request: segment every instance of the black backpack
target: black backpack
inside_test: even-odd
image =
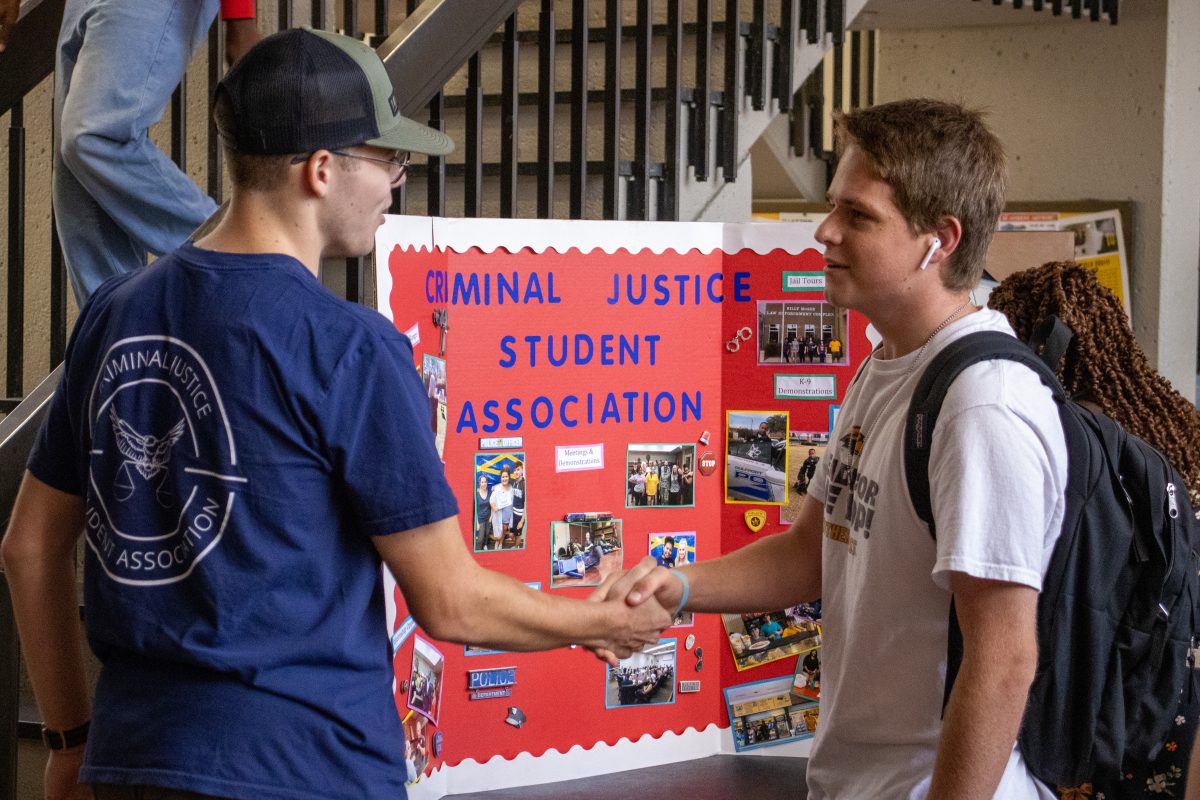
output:
[[[1184,771],[1197,723],[1193,673],[1200,593],[1200,528],[1189,500],[1187,484],[1159,451],[1125,431],[1116,422],[1067,398],[1053,368],[1065,352],[1073,333],[1055,317],[1040,325],[1031,347],[1001,332],[977,332],[953,341],[932,360],[921,377],[909,409],[904,445],[906,477],[913,506],[936,540],[928,475],[932,433],[948,387],[964,368],[984,360],[1005,359],[1028,365],[1053,392],[1064,430],[1068,457],[1065,518],[1038,601],[1037,617],[1039,657],[1018,739],[1023,757],[1034,775],[1052,787],[1075,787],[1088,782],[1111,798],[1139,796],[1157,785],[1184,788]],[[945,696],[947,701],[962,657],[962,639],[952,602]]]

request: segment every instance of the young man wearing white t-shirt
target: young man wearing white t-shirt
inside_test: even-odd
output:
[[[936,101],[908,100],[850,112],[837,118],[840,161],[828,195],[831,211],[816,233],[825,250],[826,301],[866,315],[883,339],[845,395],[831,441],[809,486],[799,517],[788,532],[766,538],[727,556],[673,570],[646,567],[627,598],[633,604],[654,593],[663,605],[699,611],[746,612],[823,598],[822,713],[808,768],[809,798],[1053,798],[1053,793],[1030,774],[1014,743],[1038,658],[1035,623],[1038,592],[1062,521],[1066,475],[1065,442],[1054,401],[1031,370],[1010,362],[984,362],[968,369],[951,386],[934,434],[929,472],[937,542],[913,510],[905,481],[902,438],[909,400],[924,367],[949,342],[974,330],[1012,331],[1002,314],[974,306],[969,293],[981,277],[985,254],[1003,204],[1006,167],[1001,146],[976,113]],[[964,641],[963,660],[943,715],[949,606],[953,597]]]

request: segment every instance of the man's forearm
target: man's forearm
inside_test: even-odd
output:
[[[686,607],[692,611],[734,613],[784,608],[802,602],[815,600],[820,594],[820,553],[801,546],[797,535],[791,531],[766,537],[719,559],[699,562],[684,568],[689,578],[690,592]]]
[[[82,632],[75,592],[73,557],[57,556],[38,561],[6,558],[6,576],[9,582],[24,658],[34,693],[47,727],[64,731],[78,726],[90,719],[90,705],[84,674],[82,651]]]
[[[1033,675],[1032,664],[1023,659],[1010,660],[1002,653],[983,654],[973,661],[965,660],[958,674],[944,718],[929,800],[948,800],[952,798],[987,798],[993,796],[1010,757],[1019,729]]]
[[[765,537],[719,559],[702,561],[684,568],[690,582],[690,592],[686,608],[695,611],[734,613],[778,609],[817,599],[821,592],[821,554],[823,523],[823,506],[813,498],[805,498],[796,521],[787,532]]]
[[[653,641],[660,630],[670,624],[670,615],[656,606],[631,610],[621,602],[583,603],[532,589],[506,575],[480,568],[452,605],[443,606],[430,623],[436,629],[429,632],[440,639],[481,645],[516,651],[544,650],[575,644],[593,647],[610,647],[616,640],[637,647],[636,640]]]

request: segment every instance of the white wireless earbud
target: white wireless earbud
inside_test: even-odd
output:
[[[941,248],[942,243],[940,239],[935,236],[932,241],[928,250],[920,264],[919,269],[924,270],[929,266],[930,261],[937,250]]]

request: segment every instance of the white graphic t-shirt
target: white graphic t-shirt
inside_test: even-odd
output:
[[[821,718],[808,770],[809,798],[922,798],[928,793],[941,727],[950,596],[949,572],[1040,587],[1063,519],[1066,476],[1066,446],[1055,402],[1032,370],[1008,361],[983,362],[966,369],[950,387],[933,435],[930,468],[932,505],[939,532],[936,543],[916,514],[908,494],[903,463],[903,429],[911,396],[923,369],[943,347],[960,336],[979,330],[1012,331],[1003,315],[985,308],[950,325],[930,342],[925,351],[890,360],[872,358],[846,396],[828,447],[810,484],[809,495],[825,503],[822,563],[823,635]],[[1031,777],[1015,747],[995,798],[1052,798],[1054,794]]]

